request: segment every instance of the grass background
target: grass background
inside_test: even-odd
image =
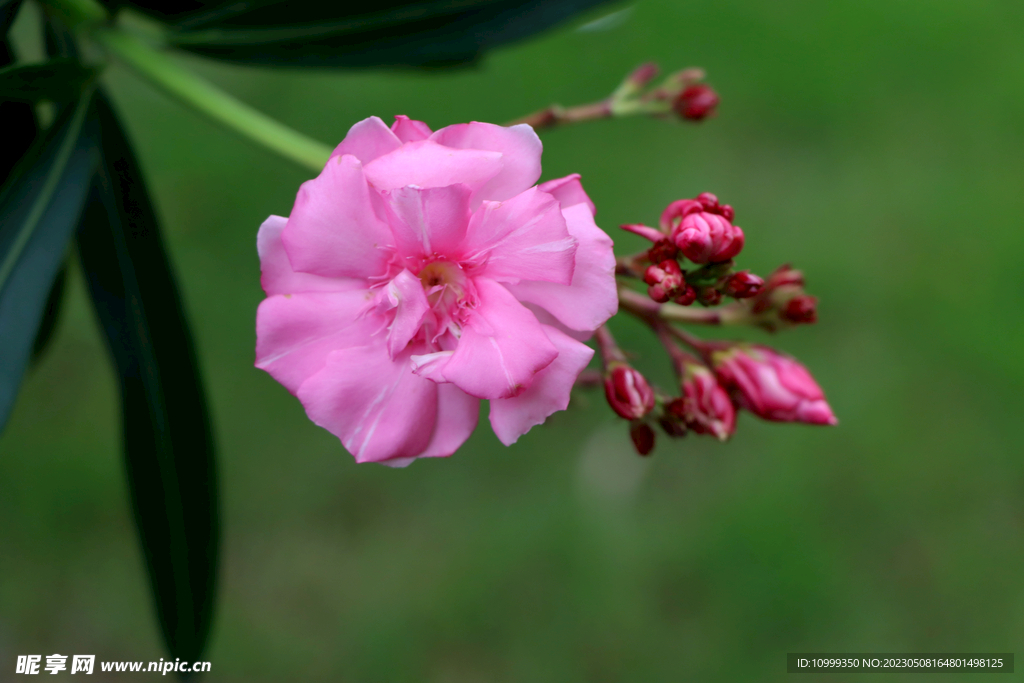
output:
[[[573,31],[598,12],[528,42],[494,52],[476,68],[444,73],[267,71],[183,60],[219,85],[299,130],[332,144],[364,116],[405,113],[437,127],[466,120],[504,121],[549,104],[588,102],[608,92],[634,65],[653,58],[668,68],[702,65],[723,98],[719,117],[699,126],[639,119],[593,123],[545,133],[545,179],[578,171],[621,252],[640,246],[616,225],[655,219],[668,201],[710,189],[735,208],[749,241],[740,263],[762,274],[789,260],[805,271],[811,292],[821,297],[820,323],[771,339],[811,367],[842,421],[836,429],[763,424],[744,414],[734,441],[724,446],[698,437],[662,444],[648,461],[632,455],[624,429],[597,394],[588,394],[507,449],[483,426],[451,460],[417,463],[405,470],[355,465],[334,437],[310,424],[297,401],[253,365],[254,311],[261,298],[254,233],[268,213],[287,214],[305,172],[216,128],[116,66],[106,76],[140,152],[193,321],[220,446],[225,530],[220,604],[209,654],[213,681],[369,681],[418,683],[784,680],[786,651],[992,652],[1017,650],[1024,636],[1024,392],[1024,277],[1024,5],[1016,1],[880,1],[641,0],[610,31]],[[122,481],[116,384],[77,270],[54,345],[27,381],[0,448],[0,679],[8,679],[17,653],[95,653],[99,659],[158,659],[162,653]],[[623,321],[615,329],[645,371],[667,382],[669,368],[644,331]]]

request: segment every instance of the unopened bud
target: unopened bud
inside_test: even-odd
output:
[[[655,264],[660,263],[666,260],[674,260],[678,253],[678,249],[675,244],[668,239],[661,239],[648,250],[648,258],[650,262]]]
[[[817,302],[817,298],[806,294],[800,294],[790,299],[780,313],[780,316],[787,321],[798,324],[810,324],[817,322],[817,314],[816,310]]]
[[[757,345],[738,345],[730,349],[713,353],[712,360],[720,383],[732,392],[742,407],[766,420],[827,425],[835,425],[837,421],[820,388],[806,368],[793,358],[768,347]]]
[[[695,363],[687,363],[682,384],[683,397],[678,400],[680,404],[676,409],[681,411],[688,427],[700,434],[710,434],[722,441],[727,440],[735,430],[735,408],[727,393],[720,385],[713,372],[706,367]]]
[[[651,298],[659,303],[663,303],[680,293],[686,285],[683,275],[676,260],[665,260],[658,264],[649,266],[645,271],[644,280],[649,286],[648,292]]]
[[[684,292],[675,298],[674,302],[682,306],[689,306],[695,302],[697,298],[697,291],[691,286],[687,285]]]
[[[703,193],[694,200],[681,200],[671,203],[662,216],[662,229],[671,229],[670,237],[684,256],[695,263],[720,263],[734,258],[743,248],[745,239],[742,229],[732,224],[730,219],[733,214],[731,207],[719,205],[717,197],[710,193]]]
[[[753,274],[748,270],[744,270],[733,274],[726,281],[723,288],[723,293],[734,298],[740,299],[753,297],[759,293],[764,285],[764,280],[758,276]]]
[[[720,99],[713,89],[706,85],[700,84],[687,87],[681,92],[673,103],[673,107],[679,116],[687,120],[694,121],[700,121],[714,114]]]
[[[608,403],[617,414],[623,418],[632,420],[641,418],[653,408],[655,401],[653,390],[640,372],[622,362],[616,362],[611,364],[605,378],[605,392]]]
[[[698,298],[701,303],[707,306],[715,306],[722,302],[722,293],[714,287],[703,287],[698,293]]]
[[[685,421],[674,412],[673,407],[682,399],[675,399],[667,405],[664,413],[659,418],[659,424],[668,436],[675,438],[687,436],[688,430]]]
[[[642,456],[646,456],[653,451],[655,444],[655,432],[646,422],[636,421],[630,426],[630,436],[637,453]]]
[[[803,287],[805,283],[803,274],[801,271],[793,269],[789,264],[785,264],[776,269],[773,273],[770,274],[765,284],[765,291],[769,292],[779,287],[793,285]]]

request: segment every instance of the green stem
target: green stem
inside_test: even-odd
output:
[[[115,56],[169,94],[220,124],[283,156],[317,173],[321,171],[330,157],[331,148],[290,128],[222,91],[200,77],[179,66],[165,54],[152,48],[136,37],[115,28],[100,27],[91,33],[91,37]]]

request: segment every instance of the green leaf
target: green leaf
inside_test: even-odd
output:
[[[44,100],[60,102],[74,99],[87,87],[93,83],[99,73],[96,69],[87,67],[76,60],[65,58],[56,58],[43,63],[11,66],[0,69],[0,100],[9,100],[25,102],[36,102]]]
[[[0,196],[0,331],[0,427],[1,431],[9,418],[43,313],[49,292],[77,223],[97,164],[97,130],[87,118],[90,97],[86,94],[75,106],[66,108],[63,114],[13,171]]]
[[[168,2],[164,0],[137,0],[130,5],[173,25],[177,30],[170,35],[169,42],[189,51],[230,62],[288,66],[327,67],[362,67],[386,65],[435,66],[470,63],[488,49],[532,35],[607,0],[422,0],[418,2],[385,2],[376,4],[326,3],[313,0],[269,0],[246,2]]]
[[[212,430],[190,332],[150,199],[135,155],[108,101],[100,94],[95,104],[101,133],[102,163],[77,235],[78,250],[91,297],[119,377],[122,403],[124,456],[134,516],[146,564],[158,619],[171,658],[198,660],[206,646],[214,607],[219,540],[218,494]]]

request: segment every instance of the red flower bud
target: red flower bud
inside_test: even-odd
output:
[[[730,260],[740,253],[744,244],[744,235],[742,229],[732,225],[728,219],[717,213],[703,212],[686,214],[672,232],[671,237],[685,257],[696,263],[717,263]]]
[[[785,264],[776,269],[768,278],[765,284],[765,290],[767,294],[781,286],[793,285],[801,287],[805,285],[803,274],[801,271],[793,269],[789,264]]]
[[[605,379],[605,392],[608,403],[619,416],[631,420],[640,418],[647,414],[654,406],[655,399],[653,391],[641,373],[624,363],[616,362],[611,364]]]
[[[673,104],[673,108],[682,118],[692,121],[699,121],[709,116],[713,115],[720,99],[713,89],[706,85],[701,84],[688,86],[680,93]]]
[[[637,421],[632,424],[630,430],[630,435],[637,453],[642,456],[646,456],[652,452],[655,445],[655,434],[653,429],[646,423]]]
[[[817,306],[817,298],[803,293],[792,298],[786,303],[785,307],[780,313],[781,317],[790,322],[798,324],[803,323],[808,324],[817,322],[816,304]]]
[[[668,239],[662,239],[652,246],[648,251],[648,257],[651,263],[657,264],[667,260],[675,260],[678,253],[678,249],[675,244]]]
[[[688,306],[694,303],[697,298],[697,291],[691,286],[687,285],[684,292],[676,297],[674,300],[677,304],[684,306]]]
[[[791,357],[764,346],[756,345],[738,345],[730,349],[712,353],[712,360],[720,383],[732,392],[742,407],[764,419],[774,421],[835,425],[837,421],[819,386],[804,366]]]
[[[709,306],[714,306],[720,304],[723,296],[720,291],[713,287],[703,287],[698,294],[698,298],[702,304]]]
[[[764,280],[758,276],[753,274],[748,270],[744,270],[733,274],[727,280],[723,289],[723,293],[729,296],[739,299],[752,297],[758,294],[764,285]]]

